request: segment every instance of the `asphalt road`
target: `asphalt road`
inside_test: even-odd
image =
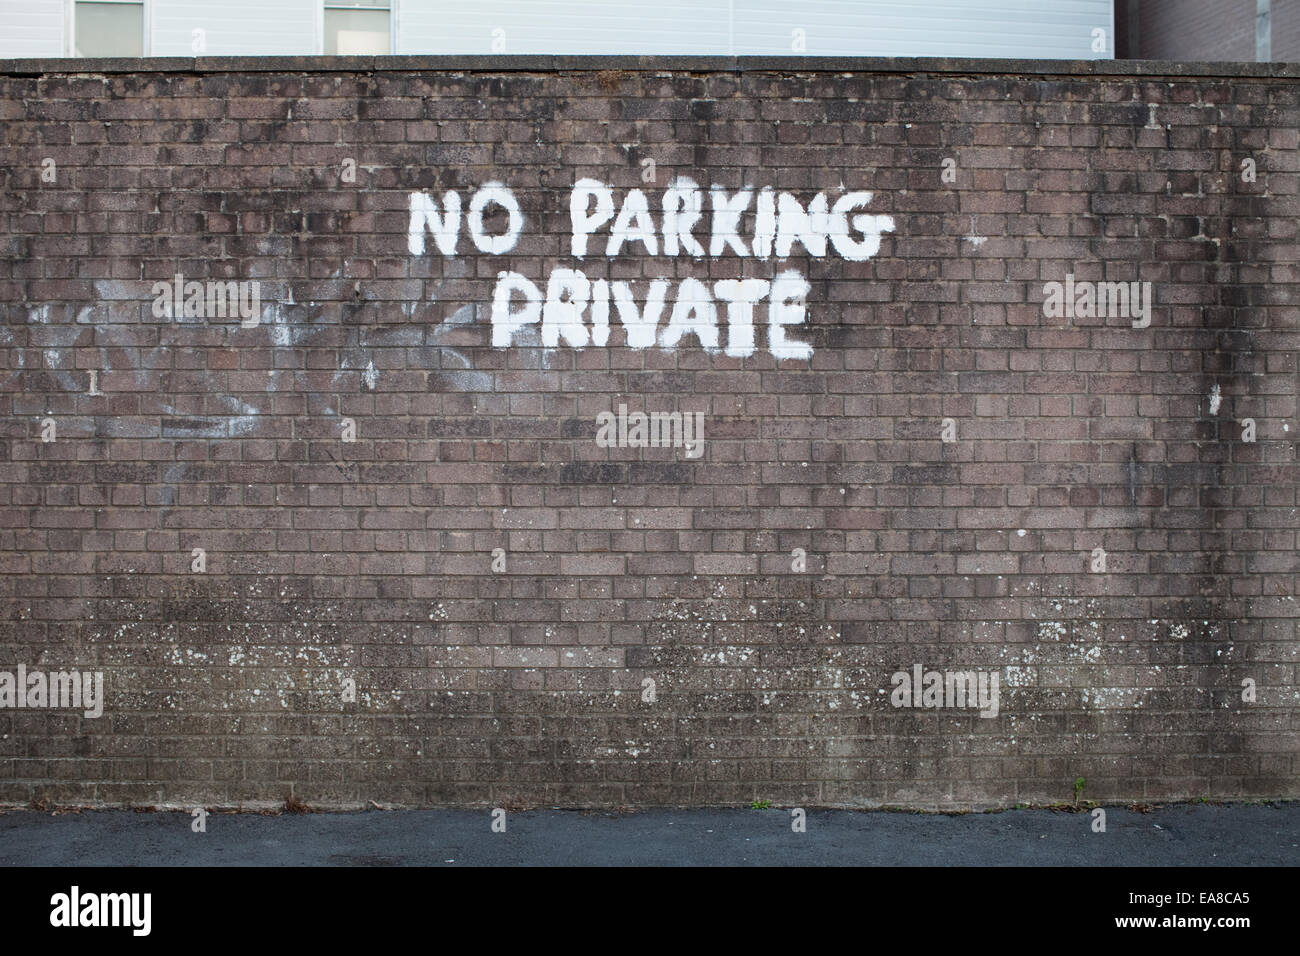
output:
[[[1300,864],[1300,802],[1260,805],[1173,805],[1145,813],[1106,807],[1106,832],[1093,832],[1091,814],[1035,810],[950,815],[813,809],[806,814],[806,833],[793,832],[790,809],[645,810],[620,814],[591,811],[537,810],[507,814],[505,833],[493,832],[490,810],[378,811],[268,816],[249,813],[208,815],[205,833],[194,833],[189,812],[87,811],[54,815],[30,809],[0,812],[0,866],[219,866],[226,865],[311,866],[636,865],[898,865],[993,866],[1002,865],[1235,866]]]

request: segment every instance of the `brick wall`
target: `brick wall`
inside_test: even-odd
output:
[[[1297,75],[1280,67],[980,62],[425,60],[186,61],[1,63],[0,446],[0,669],[36,682],[0,700],[0,802],[132,804],[366,804],[560,805],[745,804],[966,807],[1072,800],[1077,777],[1091,800],[1297,796],[1297,154]],[[703,414],[703,448],[607,446],[598,417],[621,409]],[[894,706],[917,670],[997,676],[997,716],[968,706]],[[258,290],[252,315],[186,315],[163,284],[177,276]],[[1051,307],[1051,297],[1104,280],[1149,293],[1147,317]],[[102,716],[30,695],[45,672],[102,673]],[[481,252],[467,230],[475,194],[493,181],[519,204],[517,235],[500,204],[482,207]],[[751,201],[716,255],[711,186]],[[578,213],[593,223],[586,257],[574,256],[570,203],[581,180],[596,181]],[[450,191],[462,202],[454,256],[435,242]],[[546,297],[557,273],[571,282],[530,316],[524,294],[497,300],[504,282]],[[752,349],[734,289],[756,280]],[[607,256],[614,218],[597,225],[602,184],[627,242]],[[667,254],[662,201],[673,185],[679,229]],[[645,319],[654,279],[666,279],[660,322]],[[764,194],[782,221],[760,223]]]

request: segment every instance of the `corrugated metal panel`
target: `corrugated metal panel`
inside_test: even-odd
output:
[[[11,58],[42,57],[59,57],[65,55],[65,0],[0,0],[0,57]]]
[[[807,55],[954,56],[1085,59],[1114,57],[1113,0],[814,0],[585,0],[484,0],[470,5],[454,0],[401,0],[398,52],[413,54],[666,54]],[[1105,30],[1105,51],[1093,51],[1093,29]]]
[[[968,0],[914,0],[902,4],[896,0],[735,0],[736,54],[792,54],[792,31],[802,29],[808,55],[995,57],[1061,59],[1113,59],[1113,0],[994,0],[985,3]],[[1105,52],[1092,50],[1094,27],[1105,30]]]
[[[195,56],[193,30],[205,30],[206,55],[309,55],[317,52],[320,0],[152,0],[152,56]]]
[[[407,54],[491,54],[501,52],[501,41],[507,54],[579,54],[636,55],[727,53],[730,31],[730,0],[656,0],[652,2],[613,0],[502,0],[468,3],[445,0],[401,0],[399,18],[399,52]]]
[[[667,54],[957,56],[1087,59],[1114,56],[1113,0],[656,0],[478,0],[394,0],[398,25],[397,54]],[[194,55],[193,29],[204,29],[207,55],[311,54],[318,51],[322,0],[152,0],[152,55]],[[63,0],[0,0],[0,56],[58,56],[64,53]],[[1093,29],[1106,30],[1106,50],[1093,51]],[[795,31],[802,31],[802,45],[796,42]]]

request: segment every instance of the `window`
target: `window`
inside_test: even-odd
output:
[[[387,55],[392,52],[391,33],[391,0],[324,0],[324,37],[323,52],[327,55]]]
[[[144,0],[77,0],[73,5],[74,57],[140,57],[145,55]]]

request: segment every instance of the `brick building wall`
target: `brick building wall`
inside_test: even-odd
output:
[[[1138,48],[1133,50],[1131,39],[1126,47],[1120,47],[1122,55],[1142,59],[1256,62],[1256,4],[1255,0],[1117,0],[1115,14],[1118,33],[1122,23],[1126,34],[1132,6],[1137,6]]]
[[[1300,62],[1300,0],[1272,0],[1270,10],[1270,33],[1271,59],[1276,62]]]
[[[1118,56],[1136,59],[1254,62],[1258,61],[1257,32],[1258,5],[1254,0],[1116,0],[1114,18]],[[1271,0],[1269,7],[1269,61],[1274,62],[1295,62],[1300,60],[1300,0]],[[1134,26],[1137,31],[1136,43],[1131,33]]]
[[[251,805],[295,797],[320,806],[743,804],[975,807],[1072,799],[1139,800],[1297,796],[1297,141],[1297,77],[1281,68],[1111,63],[354,59],[135,62],[0,63],[0,318],[0,589],[0,802]],[[621,408],[701,416],[703,443],[643,448],[606,426]],[[44,678],[102,675],[98,704],[32,695]],[[971,674],[982,706],[935,686],[929,672]]]

